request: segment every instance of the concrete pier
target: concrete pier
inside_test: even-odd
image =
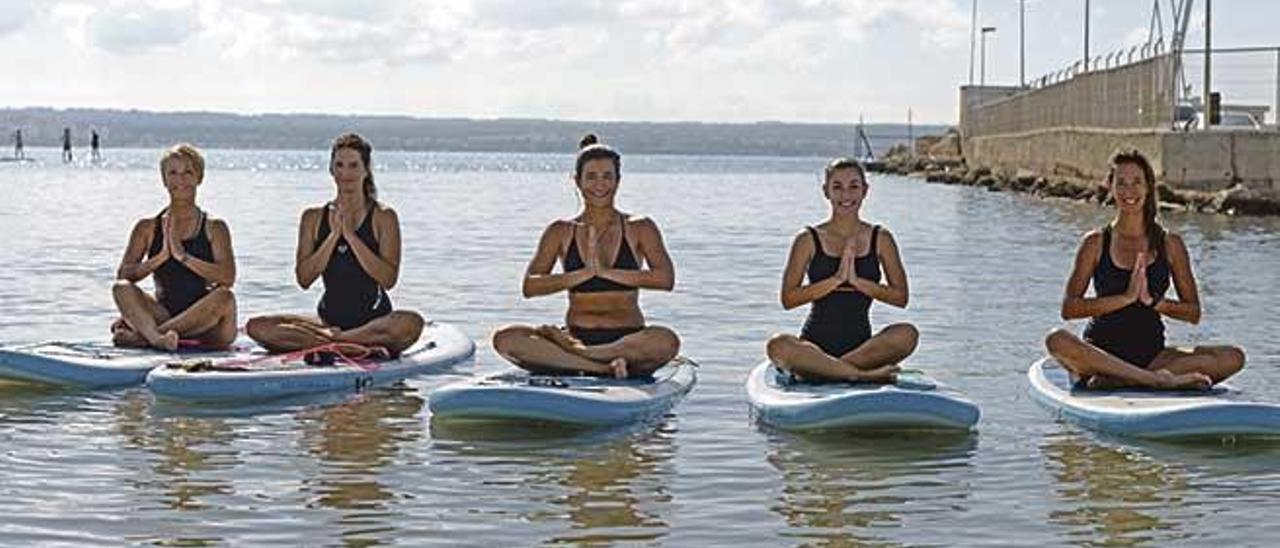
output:
[[[996,190],[1021,190],[1080,199],[1106,199],[1099,186],[1109,172],[1109,160],[1118,149],[1137,149],[1149,158],[1161,184],[1161,200],[1172,206],[1232,214],[1280,214],[1280,131],[1251,129],[1182,130],[1173,123],[1175,54],[1162,54],[1120,66],[1067,75],[1053,82],[1042,79],[1033,87],[965,86],[960,89],[960,122],[958,131],[942,139],[920,143],[915,150],[897,149],[885,159],[884,171],[923,175],[933,181],[977,185]]]

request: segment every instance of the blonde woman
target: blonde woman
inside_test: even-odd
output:
[[[228,347],[236,337],[236,305],[231,289],[237,274],[229,229],[224,221],[211,217],[196,205],[197,191],[203,180],[205,163],[201,153],[190,144],[179,144],[167,150],[159,161],[162,180],[169,197],[169,204],[155,216],[142,219],[135,224],[118,269],[112,294],[122,317],[112,325],[113,342],[118,346],[149,347],[170,351],[178,347],[180,340],[189,340],[202,347],[220,349]],[[137,286],[137,282],[149,276],[154,277],[155,295],[150,295]]]

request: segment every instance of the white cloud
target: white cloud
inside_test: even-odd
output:
[[[539,116],[622,119],[821,119],[880,108],[873,102],[899,100],[898,74],[928,74],[910,85],[947,90],[953,57],[967,50],[968,15],[948,0],[386,0],[371,3],[339,0],[128,0],[66,0],[57,4],[53,20],[70,38],[62,40],[64,60],[80,64],[80,80],[98,78],[95,85],[48,84],[45,88],[67,94],[99,89],[105,98],[85,98],[80,104],[118,103],[126,96],[139,108],[206,108],[254,111],[345,111],[353,109],[450,116]],[[144,69],[171,60],[183,63],[182,82],[147,75]],[[182,83],[183,94],[159,93],[158,88]],[[912,55],[927,57],[918,64],[903,60]],[[44,38],[57,38],[49,25]],[[953,108],[949,97],[939,110]]]
[[[17,0],[15,1],[0,1],[0,37],[15,32],[25,26],[37,14],[34,3]]]
[[[198,8],[193,4],[183,4],[140,2],[119,2],[105,4],[89,14],[84,22],[88,43],[94,47],[110,52],[129,54],[146,52],[155,48],[180,45],[197,35],[202,30]]]

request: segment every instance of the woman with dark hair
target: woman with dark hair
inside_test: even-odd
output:
[[[617,211],[614,203],[620,180],[620,155],[590,133],[582,139],[572,179],[582,198],[583,208],[575,218],[553,221],[544,231],[523,278],[523,294],[526,298],[568,291],[567,327],[510,325],[498,329],[492,337],[495,351],[519,367],[538,373],[581,373],[621,378],[647,376],[677,356],[680,340],[671,329],[647,324],[638,304],[639,288],[670,291],[674,284],[674,268],[654,220]],[[558,260],[563,272],[551,272]]]
[[[812,302],[810,312],[799,337],[789,334],[776,334],[766,344],[766,353],[773,363],[794,375],[808,380],[894,382],[899,369],[896,365],[912,353],[918,344],[918,331],[909,323],[892,324],[873,335],[869,315],[870,305],[876,300],[898,307],[906,307],[908,299],[907,277],[893,236],[887,228],[860,219],[860,211],[869,191],[863,167],[854,159],[842,158],[830,162],[824,170],[823,194],[830,203],[831,216],[822,223],[802,230],[795,236],[784,272],[780,296],[783,308],[790,309]],[[880,283],[882,270],[887,283]]]
[[[1158,201],[1155,185],[1155,173],[1147,159],[1137,151],[1121,151],[1113,157],[1107,183],[1117,209],[1115,218],[1103,228],[1088,232],[1080,245],[1066,289],[1061,311],[1063,319],[1091,318],[1082,339],[1064,328],[1054,329],[1046,338],[1047,351],[1086,387],[1135,386],[1158,388],[1207,388],[1242,370],[1246,355],[1234,346],[1200,346],[1190,349],[1166,347],[1162,315],[1197,324],[1201,314],[1196,284],[1186,247],[1181,237],[1164,229],[1157,219]],[[1164,298],[1171,279],[1178,299]],[[1096,296],[1084,297],[1091,280]]]
[[[230,289],[237,277],[229,229],[223,220],[210,217],[196,205],[197,190],[204,177],[204,159],[196,148],[188,144],[179,144],[167,150],[159,161],[162,179],[169,196],[169,205],[157,215],[139,220],[135,225],[119,267],[112,294],[122,317],[111,325],[114,345],[131,347],[150,347],[171,351],[178,347],[180,339],[191,340],[206,348],[223,350],[233,342],[237,334],[235,298]],[[154,298],[135,284],[147,276],[153,276],[156,292]]]
[[[367,347],[385,349],[389,356],[395,356],[416,342],[424,326],[424,319],[413,311],[393,310],[387,293],[398,281],[401,255],[400,227],[396,211],[377,200],[371,162],[372,146],[358,134],[343,134],[331,146],[330,169],[337,191],[337,197],[328,203],[304,210],[301,218],[296,256],[295,274],[299,285],[305,290],[318,278],[323,278],[325,290],[317,309],[318,317],[299,315],[275,315],[252,318],[246,326],[247,335],[271,352],[299,351],[332,343],[354,343]]]

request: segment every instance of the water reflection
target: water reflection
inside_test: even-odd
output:
[[[304,450],[318,458],[322,466],[314,473],[306,476],[302,484],[302,492],[308,508],[325,508],[339,511],[339,516],[333,521],[343,544],[365,546],[395,542],[397,517],[402,513],[395,501],[401,496],[394,485],[383,477],[383,471],[408,459],[402,455],[404,448],[424,438],[424,425],[418,416],[426,402],[409,388],[397,387],[364,394],[336,405],[306,409],[295,414],[295,420],[301,430],[300,444]]]
[[[236,430],[223,419],[173,416],[157,417],[151,413],[152,399],[145,391],[130,391],[117,401],[115,407],[116,428],[125,449],[145,452],[152,457],[146,460],[150,469],[131,478],[125,478],[126,483],[139,492],[143,500],[150,500],[159,505],[159,509],[183,511],[216,510],[222,508],[213,498],[232,494],[233,488],[220,472],[234,468],[242,462],[233,445],[238,436]]]
[[[1189,492],[1188,480],[1181,469],[1167,462],[1153,459],[1136,451],[1105,446],[1077,433],[1062,433],[1048,436],[1041,445],[1041,451],[1051,466],[1055,493],[1068,508],[1049,513],[1050,522],[1067,527],[1063,533],[1073,542],[1124,546],[1153,545],[1172,539],[1185,538],[1180,522],[1169,517],[1184,501]]]
[[[76,397],[75,391],[58,386],[17,381],[0,380],[0,424],[13,423],[37,423],[55,420],[53,412],[62,413],[72,411],[83,403],[81,397]]]
[[[675,472],[672,464],[675,430],[668,422],[657,426],[644,424],[615,429],[584,429],[552,425],[536,425],[502,422],[432,421],[432,434],[437,450],[471,461],[490,463],[484,480],[487,486],[504,485],[519,491],[524,503],[514,509],[519,521],[552,526],[541,542],[559,544],[634,542],[653,542],[665,537],[670,526],[667,519],[673,499],[668,483]]]
[[[782,517],[789,529],[780,533],[786,537],[794,537],[819,545],[839,545],[858,544],[897,545],[886,538],[887,530],[906,527],[913,521],[929,521],[931,513],[944,515],[967,510],[972,489],[968,479],[978,437],[965,433],[927,433],[838,431],[802,434],[767,430],[768,462],[781,473],[783,484],[781,493],[770,509]]]

